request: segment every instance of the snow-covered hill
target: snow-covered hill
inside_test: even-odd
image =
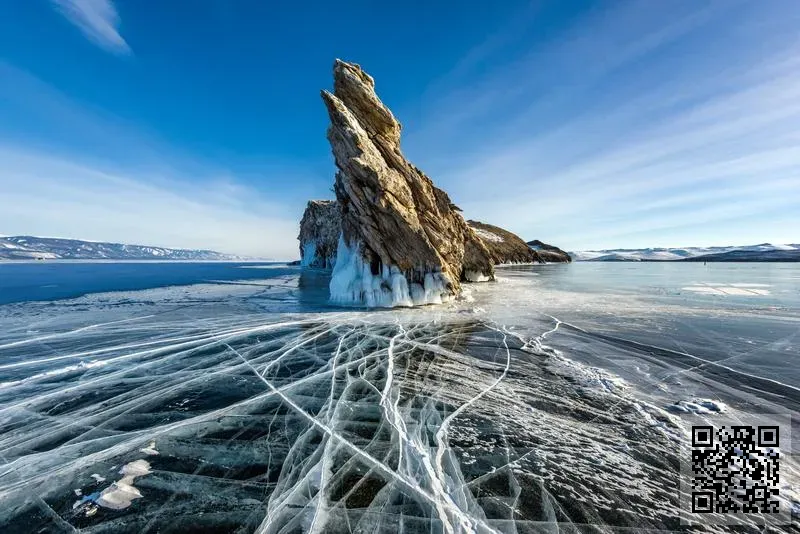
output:
[[[740,246],[662,248],[630,249],[614,249],[590,251],[582,251],[568,252],[574,261],[800,261],[800,244],[774,244],[765,243],[760,245]]]
[[[50,238],[27,236],[0,237],[0,260],[61,259],[97,259],[120,260],[195,260],[216,261],[242,259],[235,256],[228,255],[209,250],[197,250],[179,249],[76,240],[72,239]]]

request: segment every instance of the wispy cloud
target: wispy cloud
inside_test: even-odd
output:
[[[409,128],[408,151],[460,203],[467,215],[506,226],[528,238],[541,238],[572,249],[621,246],[656,246],[740,243],[750,241],[797,241],[785,221],[800,211],[800,141],[795,127],[800,121],[800,54],[795,28],[799,18],[788,4],[777,2],[763,9],[740,3],[677,2],[659,7],[648,1],[620,3],[584,16],[550,40],[507,60],[499,56],[491,69],[471,73],[475,80],[459,89],[464,69],[436,83],[442,90],[438,100],[431,103],[432,116]]]
[[[128,44],[119,32],[120,18],[112,0],[51,0],[57,10],[63,14],[66,18],[83,32],[85,36],[99,46],[114,54],[130,54],[131,50]]]
[[[26,234],[173,247],[210,249],[249,256],[286,259],[297,257],[297,215],[261,197],[259,193],[238,183],[227,180],[189,182],[162,176],[156,185],[145,177],[129,171],[100,168],[58,158],[42,152],[31,152],[12,146],[0,146],[0,180],[3,184],[3,208],[0,212],[0,228],[5,235]]]

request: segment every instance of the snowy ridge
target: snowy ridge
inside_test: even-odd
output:
[[[174,249],[169,248],[67,239],[26,236],[0,237],[0,260],[61,259],[97,259],[120,260],[209,260],[213,261],[236,260],[242,258],[209,250]]]
[[[739,246],[695,247],[667,248],[625,249],[614,249],[579,251],[569,252],[574,261],[678,261],[709,256],[708,260],[742,259],[757,259],[761,257],[768,259],[789,259],[800,255],[800,244],[773,244],[765,243],[760,245]],[[728,255],[727,259],[721,255]]]

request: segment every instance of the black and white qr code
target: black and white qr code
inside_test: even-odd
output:
[[[778,489],[779,481],[779,448],[780,430],[778,426],[722,426],[717,429],[711,426],[692,426],[692,513],[779,513]]]

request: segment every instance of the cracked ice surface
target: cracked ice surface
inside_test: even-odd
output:
[[[525,308],[507,298],[521,289],[511,276],[491,289],[475,291],[476,304],[457,304],[423,309],[369,312],[331,309],[309,312],[295,281],[230,288],[234,296],[183,295],[179,289],[110,297],[86,297],[49,306],[30,304],[6,307],[0,349],[0,525],[7,532],[39,531],[144,532],[191,530],[197,532],[603,532],[678,528],[678,441],[686,435],[679,417],[658,405],[662,398],[634,394],[641,383],[570,357],[597,343],[562,317]],[[132,466],[144,466],[128,482],[126,506],[119,509],[75,503],[106,489]],[[670,369],[688,389],[698,371],[676,365]],[[640,349],[627,348],[629,360]]]

